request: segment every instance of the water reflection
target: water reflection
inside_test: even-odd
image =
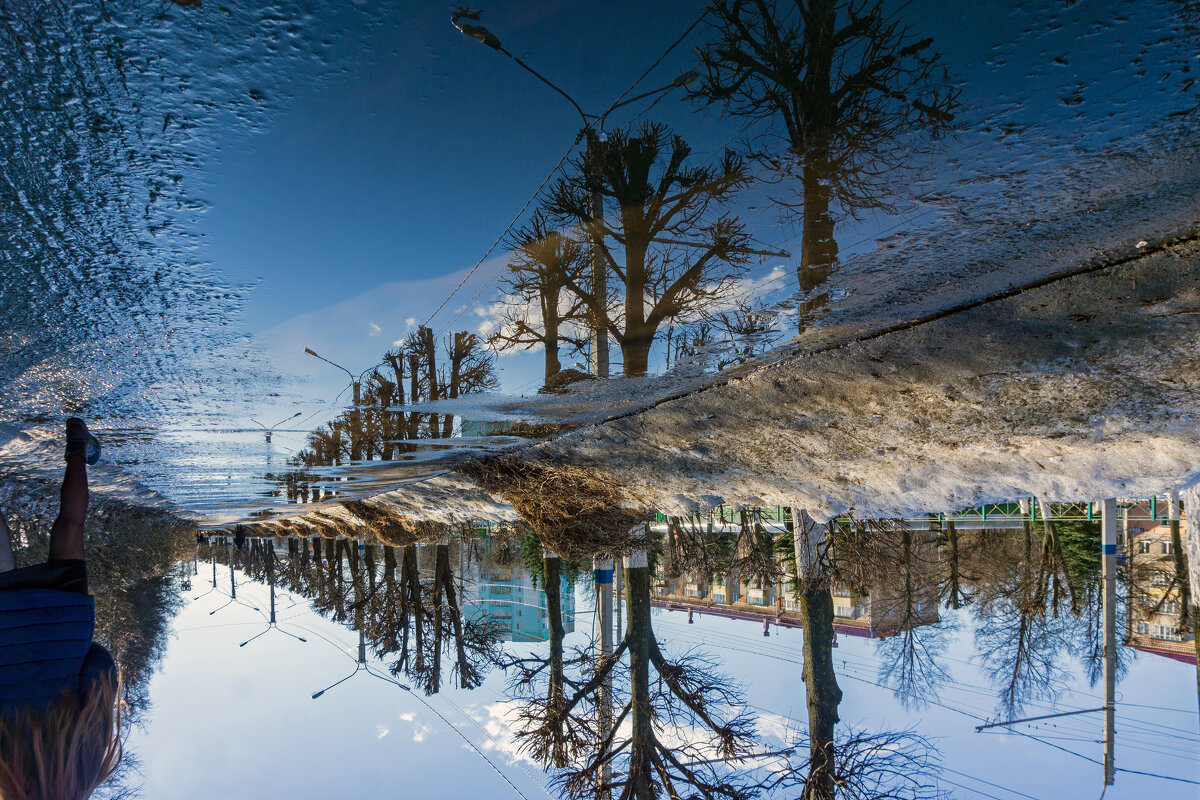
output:
[[[796,271],[800,293],[800,328],[810,325],[830,302],[829,280],[839,257],[834,221],[840,216],[854,218],[873,208],[896,209],[900,173],[914,170],[930,136],[935,139],[952,127],[962,91],[935,42],[880,5],[822,0],[809,3],[799,15],[786,3],[715,2],[709,21],[716,36],[699,51],[705,77],[692,94],[736,117],[769,124],[757,128],[752,154],[775,174],[776,201],[801,223],[801,251]]]
[[[1103,614],[1102,524],[1088,504],[1011,504],[909,521],[841,518],[821,527],[792,509],[717,509],[713,514],[660,520],[644,526],[633,547],[616,565],[621,601],[612,612],[613,562],[598,552],[591,583],[584,564],[558,558],[528,528],[446,527],[404,545],[384,544],[376,537],[283,538],[210,536],[199,554],[234,569],[270,589],[272,624],[277,590],[302,597],[319,613],[359,634],[356,670],[313,695],[319,697],[362,671],[426,694],[481,688],[492,674],[506,694],[505,730],[515,749],[547,770],[562,797],[941,797],[954,783],[934,738],[942,732],[907,727],[865,727],[840,715],[865,683],[886,689],[914,722],[933,709],[953,710],[986,732],[999,728],[1038,742],[1050,741],[1023,718],[1046,719],[1075,736],[1100,724],[1103,712],[1057,705],[1082,685],[1103,690],[1105,634],[1124,631],[1125,646],[1116,651],[1114,682],[1120,684],[1141,650],[1195,663],[1195,641],[1182,615],[1171,530],[1180,526],[1178,509],[1131,502],[1121,511],[1121,609],[1107,622]],[[746,683],[754,673],[729,673],[735,637],[739,648],[796,666],[759,666],[804,681],[808,720],[778,726],[773,714],[747,701]],[[854,640],[874,642],[873,674],[837,652]],[[972,685],[991,694],[990,709],[954,699]],[[594,601],[592,635],[577,625],[576,602]],[[731,631],[710,640],[692,635],[717,620]],[[1164,738],[1189,748],[1197,737],[1171,726]],[[964,645],[977,683],[963,685]],[[305,630],[280,622],[278,632],[304,640]],[[1092,722],[1062,722],[1084,712]]]
[[[544,767],[563,797],[932,797],[961,778],[980,790],[978,753],[964,755],[955,725],[975,726],[974,748],[1040,764],[1014,796],[1047,795],[1054,756],[1136,789],[1194,784],[1170,758],[1197,754],[1188,671],[1184,714],[1179,663],[1196,664],[1198,615],[1176,498],[1125,504],[1119,520],[1086,504],[1023,502],[901,520],[827,516],[816,508],[887,516],[1028,492],[1104,497],[1184,485],[1194,476],[1197,231],[1195,3],[978,5],[966,10],[838,0],[715,2],[677,38],[647,37],[634,8],[544,5],[496,14],[506,51],[470,8],[453,14],[463,42],[437,11],[444,37],[389,3],[32,5],[0,0],[0,403],[0,470],[27,497],[41,492],[32,477],[60,455],[38,432],[65,408],[96,411],[115,462],[96,476],[107,492],[197,508],[245,527],[199,541],[189,577],[187,524],[117,502],[98,510],[92,555],[101,641],[124,663],[130,724],[163,725],[150,711],[150,679],[173,646],[166,634],[186,595],[263,675],[300,675],[317,687],[300,705],[334,712],[361,684],[443,710],[464,696],[489,698],[487,721],[470,717],[511,768]],[[285,234],[258,253],[236,240],[268,215],[211,230],[226,249],[200,247],[209,187],[218,206],[241,198],[206,170],[240,172],[246,133],[317,129],[343,120],[292,89],[356,76],[389,74],[370,112],[384,121],[371,148],[345,129],[283,172],[295,176],[375,174],[399,157],[435,164],[424,182],[361,193],[387,220],[363,237],[386,268],[344,240],[323,254],[286,189],[270,185],[260,204],[286,218]],[[328,294],[290,324],[306,336],[362,329],[352,405],[299,437],[287,459],[234,418],[315,419],[340,401],[264,416],[259,411],[301,395],[263,367],[238,315],[258,261],[275,262],[263,289],[300,285],[284,306]],[[539,60],[556,49],[619,114],[582,115],[585,128],[551,171],[503,170],[569,145],[573,134],[495,75]],[[436,297],[383,302],[389,282],[469,265],[457,240],[485,236],[499,198],[524,185],[496,264],[485,255]],[[498,371],[490,348],[544,349],[540,373],[504,388],[555,393],[493,410]],[[387,237],[400,201],[430,207],[430,251]],[[329,627],[354,632],[354,672],[343,677],[315,656]],[[262,680],[244,683],[236,704],[293,736],[306,720],[254,705]],[[414,76],[457,101],[396,102],[400,84]],[[43,522],[16,521],[22,559],[44,547]],[[618,341],[625,380],[605,382],[607,345]],[[220,696],[220,676],[191,674],[190,690]],[[619,96],[607,84],[636,61],[635,82]],[[157,672],[167,699],[186,664]],[[490,118],[448,115],[497,98]],[[372,299],[336,304],[358,279]],[[803,499],[809,510],[754,506]],[[387,61],[385,49],[425,61]]]

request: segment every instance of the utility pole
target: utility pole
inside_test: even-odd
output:
[[[1115,619],[1116,609],[1115,576],[1117,525],[1117,504],[1115,499],[1105,499],[1101,501],[1102,511],[1102,545],[1104,657],[1103,674],[1105,695],[1104,750],[1104,786],[1113,785],[1115,776],[1114,734],[1115,730],[1115,690],[1116,664]]]
[[[598,378],[609,378],[609,344],[604,311],[607,307],[607,268],[604,262],[601,227],[604,215],[604,208],[601,190],[601,155],[603,146],[599,136],[593,128],[585,128],[586,141],[585,159],[589,194],[589,213],[593,222],[589,236],[590,244],[590,290],[595,300],[591,334],[590,363],[592,374]]]
[[[623,570],[619,569],[615,571],[614,589],[615,605],[615,612],[613,617],[614,631],[615,639],[620,639],[622,635],[622,610],[623,588]]]
[[[604,214],[598,167],[603,145],[601,131],[608,114],[619,108],[671,90],[689,85],[700,77],[696,72],[690,71],[681,75],[667,85],[629,97],[622,96],[600,115],[586,113],[574,98],[524,61],[504,47],[495,35],[477,22],[481,12],[467,8],[460,8],[451,14],[452,24],[464,35],[506,56],[569,102],[579,115],[584,125],[582,133],[585,139],[585,164],[589,186],[589,214],[594,223],[590,238],[590,290],[595,301],[591,338],[591,369],[594,376],[606,379],[609,375],[609,345],[607,328],[605,322],[607,303],[607,268],[604,262],[599,224]]]
[[[598,625],[599,635],[595,644],[597,664],[612,656],[613,642],[611,635],[613,628],[613,613],[612,598],[614,563],[611,558],[593,556],[593,575],[596,593],[597,610],[600,617]],[[598,692],[597,723],[599,737],[605,737],[612,725],[612,684],[611,677],[606,677]],[[611,767],[606,763],[602,769],[600,780],[602,787],[607,787],[611,780]],[[611,795],[607,788],[601,788],[597,793],[597,800],[609,800]]]

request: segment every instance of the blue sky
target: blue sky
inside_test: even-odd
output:
[[[228,569],[218,565],[218,592],[211,592],[209,565],[202,563],[189,603],[178,617],[162,668],[149,685],[154,710],[128,744],[144,763],[145,796],[160,800],[279,797],[306,798],[389,796],[444,798],[519,796],[461,737],[466,736],[527,797],[544,796],[538,784],[546,780],[532,765],[514,760],[503,733],[503,679],[495,673],[475,692],[451,690],[422,701],[383,681],[360,674],[314,701],[309,695],[352,672],[357,634],[279,596],[279,617],[285,628],[310,640],[304,644],[273,631],[243,648],[237,645],[265,628],[262,615],[236,604],[209,615],[227,601]],[[941,753],[947,785],[957,798],[1095,800],[1103,789],[1101,767],[1054,745],[1095,760],[1102,757],[1100,714],[1083,715],[1023,726],[1043,741],[1007,732],[974,733],[974,726],[995,712],[995,693],[974,654],[971,613],[942,611],[943,621],[959,624],[940,662],[954,678],[933,704],[916,711],[905,710],[890,690],[880,687],[878,642],[839,635],[834,655],[844,697],[839,709],[843,726],[914,730],[934,741]],[[1118,689],[1117,767],[1200,780],[1196,744],[1195,667],[1165,658],[1139,653]],[[655,611],[658,637],[675,653],[698,645],[721,661],[722,669],[745,684],[745,697],[778,728],[806,718],[800,671],[802,631],[776,629],[765,639],[758,623],[699,616],[690,627],[683,612]],[[1185,797],[1189,786],[1122,772],[1104,798]],[[1099,690],[1076,676],[1054,705],[1032,702],[1028,715],[1100,705]],[[587,592],[577,596],[580,633],[568,635],[568,644],[585,642],[592,604]],[[238,597],[265,609],[268,596],[265,584],[240,583]]]
[[[341,12],[352,24],[327,55],[325,70],[265,75],[275,107],[253,135],[234,127],[215,131],[214,158],[205,167],[207,210],[199,223],[209,261],[236,282],[258,283],[245,305],[245,328],[266,344],[269,364],[283,373],[288,390],[329,399],[341,386],[341,373],[297,355],[307,345],[356,372],[374,363],[390,343],[427,318],[500,234],[567,148],[581,125],[568,103],[500,54],[462,36],[449,24],[450,5],[423,3],[363,16]],[[1026,179],[1146,124],[1149,81],[1159,85],[1158,75],[1129,74],[1129,64],[1155,60],[1155,27],[1113,20],[1107,9],[1063,9],[1054,18],[1031,5],[953,13],[936,3],[907,3],[903,16],[917,34],[931,36],[964,89],[961,123],[969,129],[912,188],[916,193],[980,173]],[[620,94],[698,17],[703,2],[648,5],[630,2],[589,3],[545,0],[488,4],[481,20],[506,46],[570,92],[587,110],[600,110]],[[649,115],[675,125],[703,158],[730,142],[736,127],[710,111],[669,95]],[[756,190],[738,208],[766,244],[798,249],[794,227],[782,223]],[[873,214],[838,223],[843,256],[871,249],[877,232],[894,230],[897,217]],[[503,263],[500,248],[434,321],[472,329],[478,322],[471,307],[451,318]],[[663,85],[694,64],[692,51],[707,35],[702,25],[639,85],[639,91]],[[511,392],[537,379],[540,358],[501,358],[503,387]],[[645,109],[641,103],[613,116],[610,127]],[[999,186],[979,188],[984,205]]]

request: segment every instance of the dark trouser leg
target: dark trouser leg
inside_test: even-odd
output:
[[[6,572],[15,568],[15,563],[11,539],[11,532],[2,513],[0,515],[0,572]]]
[[[49,554],[49,561],[73,559],[84,559],[84,526],[88,504],[88,489],[86,464],[83,456],[76,454],[67,456],[67,463],[60,495],[60,512],[51,530]]]

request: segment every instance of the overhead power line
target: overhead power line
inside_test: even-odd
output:
[[[587,122],[572,144],[506,227],[450,294],[426,319],[424,325],[428,326],[435,316],[445,307],[513,228],[544,187],[562,165],[584,135],[600,122],[628,96],[678,45],[682,43],[703,20],[708,13],[707,7],[677,39],[672,42],[633,82],[625,91],[621,93],[599,117]],[[502,266],[496,269],[490,277],[463,308],[469,307],[487,288],[499,273]],[[439,333],[444,333],[445,329],[455,321],[461,313],[461,309],[445,322]]]

